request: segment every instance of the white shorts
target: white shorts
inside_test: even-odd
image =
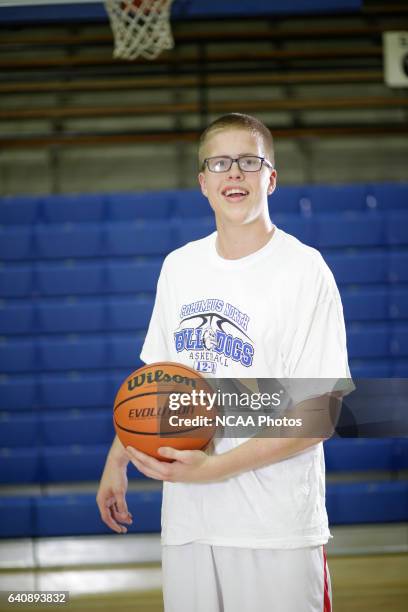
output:
[[[182,545],[163,545],[162,563],[163,567],[163,592],[165,612],[331,612],[331,589],[330,578],[323,546],[285,550],[236,548],[195,543]]]

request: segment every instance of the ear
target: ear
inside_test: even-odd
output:
[[[275,191],[277,180],[277,173],[275,169],[273,169],[270,175],[269,180],[268,188],[267,190],[267,194],[270,195]]]
[[[208,197],[208,194],[206,186],[206,178],[204,173],[202,172],[200,172],[198,176],[198,180],[200,185],[202,194],[206,197]]]

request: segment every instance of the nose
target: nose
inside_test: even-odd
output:
[[[231,167],[229,171],[229,178],[243,178],[243,173],[240,168],[238,164],[238,160],[233,160]]]

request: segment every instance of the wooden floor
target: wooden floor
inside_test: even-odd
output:
[[[333,591],[333,612],[408,612],[408,554],[383,554],[374,556],[330,557],[329,562]],[[68,605],[56,608],[49,606],[45,608],[35,607],[36,611],[41,610],[53,610],[83,612],[95,611],[108,612],[163,612],[162,600],[160,590],[149,592],[122,592],[113,594],[94,596],[73,597]],[[4,607],[0,605],[0,610],[12,610],[10,606]]]
[[[380,555],[369,557],[343,557],[333,558],[329,561],[332,580],[333,594],[333,612],[408,612],[408,555]],[[107,611],[134,612],[162,612],[161,594],[156,592],[149,595],[139,596],[126,595],[112,601],[108,598],[76,601],[73,606],[76,612],[85,612],[96,609]]]

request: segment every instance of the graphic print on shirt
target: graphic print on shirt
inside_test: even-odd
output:
[[[252,365],[254,356],[254,345],[252,339],[246,334],[250,318],[237,307],[220,299],[204,299],[183,305],[180,310],[180,323],[174,334],[175,349],[178,353],[187,352],[191,367],[200,372],[215,374],[219,366],[227,369],[232,362],[237,362],[248,368]]]

